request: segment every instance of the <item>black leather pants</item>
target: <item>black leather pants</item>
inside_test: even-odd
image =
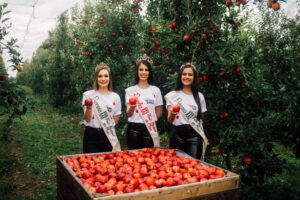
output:
[[[83,141],[83,153],[91,153],[104,152],[108,152],[112,151],[112,147],[105,133],[102,128],[98,128],[86,127],[85,129]]]
[[[152,138],[150,134],[147,129],[146,125],[143,123],[133,123],[129,122],[127,130],[127,134],[126,136],[128,149],[136,149],[147,148],[151,148],[154,146]]]
[[[193,157],[199,159],[201,158],[202,150],[202,142],[203,140],[201,136],[189,125],[183,125],[177,126],[171,125],[171,130],[169,134],[170,140],[170,148],[173,149],[179,149],[183,151]]]

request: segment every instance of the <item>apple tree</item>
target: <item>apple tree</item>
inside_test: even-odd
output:
[[[8,141],[9,139],[9,131],[11,130],[11,126],[15,117],[20,117],[26,113],[28,106],[28,100],[23,91],[13,78],[8,78],[7,69],[1,56],[0,57],[0,103],[1,101],[0,110],[0,116],[6,120],[5,126],[0,136],[1,140]],[[21,72],[22,70],[21,63],[22,65],[22,60],[20,57],[20,53],[16,50],[18,47],[16,44],[17,40],[12,37],[9,41],[7,38],[11,24],[5,14],[11,12],[6,10],[7,5],[8,4],[4,3],[0,5],[0,18],[1,22],[0,29],[0,55],[2,56],[3,50],[7,51],[10,57],[9,61],[12,65],[7,68]]]

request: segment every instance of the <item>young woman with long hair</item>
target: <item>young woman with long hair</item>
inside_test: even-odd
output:
[[[195,158],[201,159],[202,151],[202,147],[203,139],[200,135],[191,124],[188,119],[188,113],[185,117],[182,112],[179,111],[180,109],[185,111],[189,108],[196,118],[196,122],[201,122],[201,118],[203,118],[203,113],[207,111],[206,106],[205,100],[203,94],[198,91],[197,78],[196,67],[190,63],[186,63],[182,65],[178,74],[176,90],[172,92],[174,98],[180,99],[181,100],[176,102],[184,102],[187,106],[184,108],[179,108],[179,106],[171,103],[171,99],[166,97],[170,97],[171,92],[165,96],[167,102],[166,106],[168,111],[168,122],[172,124],[169,134],[170,140],[170,148],[179,149],[185,152]]]
[[[155,123],[162,115],[162,104],[163,106],[162,96],[159,88],[153,85],[152,84],[153,77],[152,76],[152,70],[151,65],[152,61],[145,55],[138,59],[136,67],[135,78],[135,85],[130,87],[126,89],[126,104],[127,108],[126,111],[128,118],[128,125],[126,139],[127,137],[127,144],[129,149],[138,149],[146,147],[151,147],[159,145],[159,140]],[[132,99],[137,100],[137,103],[131,101]]]
[[[107,136],[114,133],[114,127],[103,127],[108,124],[107,121],[112,123],[113,126],[117,124],[119,120],[121,113],[121,103],[120,98],[118,94],[112,91],[112,79],[110,69],[108,66],[102,63],[95,68],[94,79],[94,86],[93,90],[86,91],[83,95],[82,104],[83,109],[84,113],[84,121],[85,129],[83,141],[83,152],[86,153],[105,152],[112,151],[114,146],[112,146],[113,142],[118,143],[118,141],[112,141],[117,140],[116,136],[112,139]],[[116,146],[118,150],[119,150],[119,146]]]

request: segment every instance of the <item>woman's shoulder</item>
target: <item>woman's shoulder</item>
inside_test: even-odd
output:
[[[176,93],[179,92],[174,90],[169,92],[164,96],[170,95],[171,93],[176,92]]]
[[[132,85],[134,86],[131,86],[125,89],[125,91],[137,90],[135,89],[137,89],[137,85]]]
[[[89,91],[85,91],[83,94],[83,96],[90,96],[94,94],[95,92],[95,90],[87,90]]]
[[[119,94],[115,92],[112,92],[111,95],[115,98],[120,98]]]
[[[157,86],[151,85],[150,84],[150,89],[156,92],[160,92],[160,90]]]

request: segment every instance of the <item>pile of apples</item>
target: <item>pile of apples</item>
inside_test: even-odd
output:
[[[114,195],[149,190],[179,185],[205,181],[213,179],[218,179],[224,177],[224,171],[213,167],[208,167],[200,164],[198,160],[185,157],[180,157],[176,155],[176,151],[173,149],[168,150],[159,148],[154,149],[148,148],[144,148],[140,150],[131,150],[130,152],[126,150],[122,152],[118,151],[113,153],[104,153],[97,155],[80,155],[65,159],[65,161],[70,168],[75,172],[76,177],[78,177],[83,185],[92,192],[96,192],[108,195]]]

